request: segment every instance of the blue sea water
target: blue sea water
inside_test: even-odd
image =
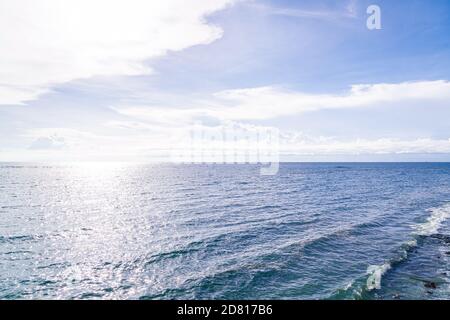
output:
[[[0,165],[0,299],[450,299],[450,188],[450,164],[400,163],[355,163],[325,164],[281,163],[279,175],[260,177],[258,165],[143,165],[111,164],[55,165],[4,163]]]

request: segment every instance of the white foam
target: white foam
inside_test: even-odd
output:
[[[351,281],[345,285],[344,290],[345,291],[349,290],[354,284],[354,280]]]
[[[369,274],[369,276],[367,280],[367,289],[370,291],[376,289],[380,289],[381,287],[381,279],[384,274],[392,267],[389,263],[386,263],[382,265],[373,265],[369,266],[367,270],[367,274]]]
[[[431,214],[427,221],[414,227],[416,230],[415,234],[423,236],[429,236],[437,233],[443,222],[445,222],[450,216],[450,203],[445,205],[437,208],[430,209]]]

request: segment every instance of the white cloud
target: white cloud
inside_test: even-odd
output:
[[[289,91],[273,87],[262,87],[246,89],[230,90],[217,93],[216,97],[224,101],[224,105],[229,107],[219,109],[213,108],[211,112],[219,116],[232,119],[268,119],[280,116],[285,116],[327,109],[357,108],[368,107],[385,103],[396,103],[400,105],[412,101],[430,102],[441,101],[450,102],[450,81],[433,81],[408,82],[393,84],[353,85],[348,93],[340,94],[311,94]]]
[[[167,130],[150,131],[142,124],[145,129],[141,127],[135,128],[136,123],[130,124],[130,128],[121,128],[130,131],[122,135],[123,131],[109,134],[69,128],[44,128],[28,130],[22,137],[30,143],[26,149],[1,150],[0,161],[88,161],[92,160],[111,161],[151,161],[157,158],[169,158],[170,150],[186,132],[184,129],[180,130],[167,129]],[[107,122],[106,126],[115,126],[119,123]]]
[[[410,102],[421,102],[428,105],[432,105],[438,102],[450,103],[450,81],[438,80],[436,81],[424,81],[387,84],[353,85],[348,92],[341,94],[311,94],[287,90],[271,86],[222,91],[202,100],[184,102],[182,108],[157,106],[123,106],[113,108],[119,113],[128,116],[143,119],[175,126],[181,124],[191,123],[202,118],[216,119],[220,121],[264,120],[283,116],[287,116],[328,109],[364,108],[382,105],[388,103],[392,103],[396,106],[405,106]]]
[[[373,139],[357,139],[341,140],[331,137],[311,137],[297,133],[284,134],[281,139],[281,149],[283,153],[295,155],[337,155],[384,154],[424,154],[435,153],[450,154],[450,139],[437,139],[423,138],[406,140],[402,139],[387,138]]]
[[[3,105],[12,104],[10,105],[17,104],[23,104],[23,102],[33,100],[38,96],[47,92],[48,90],[42,87],[36,87],[13,85],[0,84],[0,105],[5,104]],[[1,60],[0,63],[1,66]]]
[[[137,75],[152,72],[143,61],[160,56],[171,50],[178,51],[194,45],[209,43],[221,37],[222,29],[207,23],[204,19],[206,15],[221,9],[235,0],[210,0],[206,1],[184,0],[151,1],[145,0],[38,0],[0,0],[0,88],[0,104],[18,104],[34,99],[54,85],[77,79],[97,76],[120,75]]]

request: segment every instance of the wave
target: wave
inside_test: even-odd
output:
[[[401,246],[401,254],[395,258],[381,265],[372,265],[368,267],[367,271],[366,290],[371,291],[376,289],[377,290],[381,289],[381,280],[384,274],[385,274],[396,265],[407,259],[410,251],[418,245],[418,238],[432,236],[437,234],[442,225],[450,216],[450,202],[440,207],[429,209],[430,215],[424,223],[418,224],[412,227],[416,230],[412,234],[413,238]]]
[[[430,209],[431,214],[425,223],[420,224],[414,227],[416,230],[414,234],[420,236],[430,236],[436,234],[442,225],[450,216],[450,204],[447,204],[441,207]]]
[[[430,215],[425,222],[411,226],[414,230],[411,234],[411,239],[401,245],[396,256],[382,264],[378,265],[371,265],[367,268],[366,275],[354,279],[342,287],[336,290],[328,299],[371,299],[370,292],[381,289],[382,281],[383,276],[398,265],[406,260],[411,252],[419,245],[419,241],[425,237],[437,237],[446,239],[450,239],[449,236],[440,235],[438,232],[446,220],[450,218],[450,202],[439,207],[429,209]]]

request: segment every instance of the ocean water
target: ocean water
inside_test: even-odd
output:
[[[384,163],[360,164],[282,164],[277,176],[260,176],[258,165],[139,165],[111,164],[55,165],[4,163],[0,165],[0,299],[450,299],[450,164],[388,164]]]

